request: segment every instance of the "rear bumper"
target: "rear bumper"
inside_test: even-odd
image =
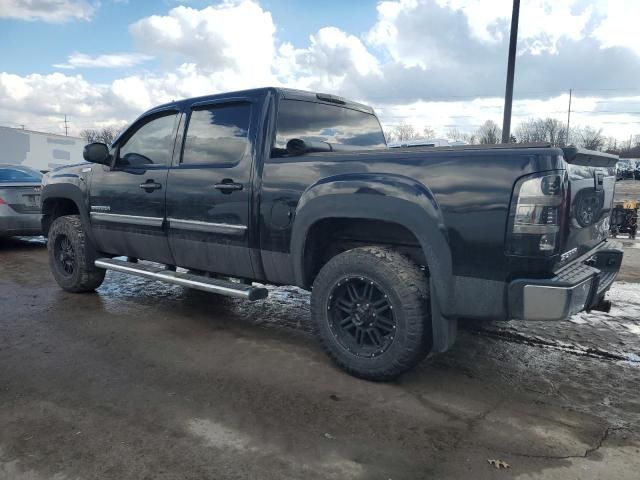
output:
[[[20,214],[12,211],[6,206],[0,206],[0,237],[5,236],[28,235],[40,235],[42,231],[41,221],[42,215],[38,213],[36,214]]]
[[[598,304],[615,279],[620,268],[623,255],[621,243],[608,241],[591,252],[588,258],[579,260],[564,267],[551,279],[520,279],[510,282],[508,290],[509,317],[514,319],[531,320],[563,320],[580,311],[589,310]]]

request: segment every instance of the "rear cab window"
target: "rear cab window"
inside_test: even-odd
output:
[[[236,165],[244,156],[250,147],[249,132],[251,113],[251,107],[249,103],[235,103],[206,106],[194,109],[191,114],[187,129],[182,160],[182,164],[189,165]]]
[[[366,149],[387,148],[383,132],[377,117],[372,114],[344,106],[327,104],[301,100],[283,99],[279,105],[275,143],[271,153],[273,157],[285,156],[287,142],[293,139],[301,139],[307,141],[320,141],[338,145],[344,145]]]

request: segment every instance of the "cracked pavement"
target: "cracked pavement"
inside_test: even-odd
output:
[[[429,359],[393,384],[366,383],[344,374],[329,362],[311,336],[308,295],[293,287],[271,288],[269,300],[252,304],[111,273],[97,294],[73,295],[60,291],[50,275],[42,242],[22,239],[0,241],[0,461],[0,480],[140,479],[346,479],[521,478],[636,479],[640,464],[640,362],[640,299],[640,258],[634,242],[627,241],[624,269],[612,292],[614,307],[610,313],[582,314],[567,322],[463,323],[457,343],[451,352]],[[498,470],[486,462],[490,459],[504,460],[511,468]]]

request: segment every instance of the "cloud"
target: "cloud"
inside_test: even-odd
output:
[[[603,13],[604,19],[593,32],[592,36],[600,41],[601,48],[615,47],[625,47],[630,49],[640,56],[640,30],[638,27],[638,20],[640,17],[640,2],[636,1],[611,0],[607,5]]]
[[[197,64],[200,70],[211,73],[220,72],[234,72],[238,79],[250,77],[258,81],[271,80],[271,63],[276,52],[275,41],[276,28],[270,13],[253,1],[226,1],[219,5],[206,7],[200,10],[191,7],[179,6],[169,11],[168,15],[155,15],[142,19],[130,26],[130,31],[136,44],[142,51],[162,57],[179,65],[185,63]]]
[[[90,68],[125,68],[132,67],[153,59],[153,56],[137,53],[116,53],[93,56],[81,53],[74,53],[68,57],[66,64],[54,64],[53,67],[63,69]]]
[[[5,75],[0,80],[0,120],[38,114],[52,119],[60,112],[76,115],[77,122],[129,121],[153,105],[181,98],[268,85],[279,85],[334,93],[376,106],[384,124],[393,125],[402,121],[439,128],[443,134],[451,125],[466,131],[488,119],[501,120],[511,0],[495,0],[488,9],[486,0],[390,0],[379,2],[377,21],[364,32],[348,32],[329,25],[309,34],[308,40],[296,44],[279,41],[274,17],[255,0],[230,0],[200,9],[184,6],[175,7],[163,15],[144,17],[128,27],[138,52],[92,56],[76,52],[56,68],[136,67],[154,56],[153,66],[128,72],[104,84],[93,84],[79,75]],[[522,5],[515,88],[514,123],[534,115],[566,118],[567,92],[570,87],[579,93],[573,98],[576,111],[596,110],[608,92],[596,93],[599,88],[631,89],[608,108],[632,111],[623,105],[640,77],[639,42],[618,34],[615,27],[633,37],[633,19],[624,17],[625,9],[607,8],[606,0],[529,0]],[[604,126],[608,131],[625,136],[636,127],[629,114],[576,112],[576,121]]]
[[[72,20],[89,20],[95,12],[95,5],[83,0],[0,0],[0,17],[20,19],[21,20],[33,21],[37,20],[54,23],[60,23]]]

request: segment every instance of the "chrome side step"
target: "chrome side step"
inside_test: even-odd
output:
[[[94,261],[96,267],[165,282],[200,290],[253,301],[263,299],[268,296],[268,290],[265,288],[242,284],[185,273],[168,270],[166,268],[150,264],[134,263],[116,259],[101,258]]]

